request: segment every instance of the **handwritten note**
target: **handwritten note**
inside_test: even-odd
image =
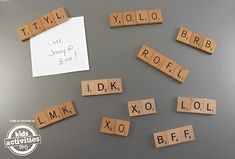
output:
[[[31,56],[32,64],[32,69],[33,77],[51,75],[79,71],[89,70],[89,63],[87,49],[85,30],[84,21],[84,17],[74,17],[63,23],[34,37],[30,39]]]

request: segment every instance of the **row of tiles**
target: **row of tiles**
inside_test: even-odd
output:
[[[182,127],[171,129],[159,132],[153,134],[156,147],[156,148],[160,148],[173,145],[178,144],[195,140],[195,134],[194,136],[193,126],[191,125],[187,125]]]
[[[194,32],[189,29],[182,27],[181,27],[177,35],[176,40],[180,42],[188,45],[201,50],[207,53],[212,54],[214,53],[217,43],[214,39],[208,37],[199,33]]]
[[[18,27],[17,28],[17,32],[20,40],[23,41],[27,40],[36,35],[57,25],[58,25],[68,20],[68,17],[63,7],[60,7],[60,8],[53,10],[53,11],[46,14],[26,24],[21,25]]]
[[[89,80],[81,81],[81,84],[82,96],[87,96],[100,95],[111,94],[122,93],[122,79],[120,78],[114,78],[110,79],[105,79]]]
[[[74,106],[71,100],[69,100],[59,104],[58,104],[52,107],[46,109],[40,112],[36,113],[33,117],[35,121],[37,129],[38,128],[42,128],[55,123],[62,120],[73,116],[76,115],[76,111]]]
[[[109,15],[110,27],[118,27],[129,26],[147,24],[161,24],[163,20],[161,10],[156,8],[157,9],[148,9],[131,11],[119,12],[112,13]]]
[[[178,64],[172,60],[165,56],[161,54],[157,51],[153,49],[146,45],[143,45],[138,54],[137,53],[137,57],[141,60],[145,62],[151,66],[171,77],[181,83],[184,83],[187,78],[190,71],[182,65]]]
[[[201,98],[183,97],[178,97],[177,100],[177,112],[197,113],[204,114],[216,114],[216,107],[217,103],[215,99],[205,99]]]

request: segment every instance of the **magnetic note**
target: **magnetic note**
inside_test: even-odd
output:
[[[89,64],[87,48],[86,37],[85,32],[84,17],[80,16],[82,17],[77,17],[71,18],[65,22],[30,39],[30,43],[32,66],[32,71],[33,77],[43,76],[50,75],[66,73],[72,72],[89,70]]]

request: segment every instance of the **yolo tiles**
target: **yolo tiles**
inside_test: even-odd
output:
[[[195,140],[195,137],[192,125],[186,125],[188,126],[178,127],[180,128],[171,129],[159,132],[153,134],[154,140],[156,147],[156,148],[160,148],[173,145],[178,144]]]
[[[40,18],[35,19],[29,23],[23,24],[17,27],[17,31],[19,39],[22,41],[23,41],[27,40],[36,35],[57,25],[58,25],[68,20],[68,17],[63,7],[60,7],[60,8],[53,10],[53,11],[39,17]]]
[[[137,10],[133,11],[119,12],[111,13],[109,16],[110,27],[116,27],[131,26],[135,25],[152,24],[158,24],[162,23],[163,19],[162,17],[161,10],[159,9],[148,9],[146,10]]]
[[[161,54],[155,50],[145,45],[144,44],[137,55],[137,59],[138,58],[151,66],[164,73],[181,83],[185,83],[184,82],[188,76],[188,75],[190,71],[182,65],[178,64],[167,57]]]
[[[110,94],[122,93],[122,79],[120,78],[114,78],[112,79],[107,79],[91,80],[81,81],[82,95],[83,96],[101,95]]]
[[[149,98],[151,99],[145,99],[133,101],[128,101],[128,109],[129,115],[130,117],[135,116],[146,115],[151,114],[155,114],[156,112],[155,102],[154,98]]]
[[[200,98],[182,97],[178,97],[177,100],[177,112],[197,113],[203,114],[207,114],[212,115],[216,114],[216,103],[217,103],[215,99],[204,99]]]
[[[216,48],[217,42],[215,40],[208,37],[204,35],[194,32],[193,32],[189,29],[181,27],[177,35],[176,40],[180,42],[193,47],[201,50],[209,54],[213,54]]]
[[[69,101],[65,101],[65,102],[54,106],[46,109],[46,110],[36,113],[33,117],[36,123],[36,127],[38,128],[42,128],[52,124],[54,123],[70,117],[76,115],[76,113],[75,109],[71,100],[67,100]]]
[[[100,132],[108,134],[113,134],[121,136],[128,136],[129,132],[130,125],[130,121],[121,120],[119,119],[115,119],[107,117],[103,117],[102,120],[101,125]]]

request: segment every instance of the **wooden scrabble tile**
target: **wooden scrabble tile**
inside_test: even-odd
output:
[[[205,36],[201,34],[197,33],[194,32],[191,37],[189,45],[196,48],[200,49],[201,48],[205,38]]]
[[[185,97],[178,97],[177,100],[177,112],[190,112],[191,100],[191,98]]]
[[[57,9],[52,11],[51,13],[52,13],[53,18],[55,21],[57,25],[62,23],[68,20],[68,17],[63,7],[61,7]]]
[[[100,131],[100,132],[108,134],[114,134],[116,122],[116,119],[114,119],[107,117],[103,117],[102,120]]]
[[[108,86],[108,92],[109,94],[118,93],[122,93],[122,79],[120,78],[114,78],[112,79],[108,79],[108,84],[109,88]]]
[[[162,13],[161,15],[161,10],[159,9],[150,9],[148,10],[149,22],[151,24],[159,24],[163,22]]]
[[[156,109],[155,102],[154,98],[150,98],[152,99],[145,99],[141,100],[143,109],[143,114],[142,112],[143,115],[148,114],[152,114],[156,113]]]
[[[156,51],[155,51],[151,58],[149,62],[149,66],[150,65],[159,70],[160,70],[161,67],[166,58],[165,56]]]
[[[137,24],[136,19],[135,11],[130,11],[128,12],[123,12],[123,20],[124,26],[128,26],[135,25]]]
[[[116,120],[115,131],[114,133],[117,135],[124,136],[128,136],[129,132],[130,125],[130,121],[120,120]]]
[[[53,107],[46,109],[46,113],[50,122],[50,123],[54,123],[63,119],[63,118],[58,107],[57,106],[53,106]]]
[[[40,19],[45,30],[47,30],[57,25],[53,18],[53,17],[51,13],[48,13],[40,17]]]
[[[202,50],[210,54],[213,54],[215,50],[217,43],[216,41],[210,38],[207,37],[206,36],[202,45],[201,50]]]
[[[106,94],[111,90],[107,89],[109,88],[108,84],[109,86],[109,81],[106,79],[103,79],[99,80],[93,80],[92,83],[91,87],[92,89],[92,94],[95,95],[101,95]]]
[[[172,73],[172,77],[181,83],[184,83],[187,78],[190,71],[188,69],[181,65],[177,65],[177,66],[173,74]]]
[[[29,24],[30,29],[32,33],[34,36],[44,31],[44,27],[43,27],[41,22],[40,19],[36,19],[36,20],[31,21]]]
[[[136,12],[135,10],[136,18],[137,25],[142,24],[148,24],[149,22],[148,11],[146,10],[137,10]]]
[[[177,66],[177,63],[176,63],[168,58],[166,58],[161,67],[160,70],[166,74],[170,76],[173,74]]]
[[[137,100],[135,101],[128,101],[128,109],[129,115],[130,117],[135,116],[137,116],[142,115],[143,111],[142,103],[141,100]]]
[[[123,13],[122,12],[118,12],[116,13],[111,13],[109,17],[110,27],[117,27],[124,26],[123,17]]]
[[[216,103],[217,103],[215,99],[203,99],[204,103],[204,107],[203,112],[205,114],[216,114]]]
[[[82,96],[88,96],[93,94],[92,89],[92,85],[93,85],[92,81],[81,81],[81,84]]]
[[[75,115],[76,113],[74,106],[71,100],[67,100],[69,101],[65,101],[64,103],[58,105],[58,107],[62,116],[63,119],[70,117]]]
[[[164,147],[169,145],[168,139],[167,136],[167,131],[160,131],[162,132],[158,132],[153,134],[156,148],[159,148]]]
[[[177,144],[182,142],[182,140],[181,133],[179,128],[174,128],[176,129],[172,129],[166,130],[168,142],[169,145],[172,145]]]
[[[191,98],[191,102],[190,111],[192,113],[203,113],[204,111],[204,105],[203,107],[204,102],[203,99],[199,98]]]
[[[182,144],[184,142],[192,141],[195,140],[195,137],[192,125],[188,125],[188,126],[181,127],[179,128],[181,133],[181,140]]]
[[[22,25],[17,28],[17,32],[20,39],[22,41],[28,40],[29,38],[33,37],[33,35],[28,24],[23,24],[25,25]]]
[[[42,128],[46,126],[50,125],[50,122],[47,116],[45,111],[41,111],[41,112],[36,113],[33,117],[35,121],[37,129],[38,128]]]
[[[177,35],[176,40],[183,43],[188,44],[190,43],[190,40],[193,33],[192,31],[186,28],[181,27],[179,30],[178,34]]]
[[[144,44],[137,55],[137,59],[138,58],[147,63],[149,63],[150,60],[154,53],[154,50],[151,48],[145,45]]]

